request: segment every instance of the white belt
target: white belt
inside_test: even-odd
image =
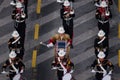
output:
[[[59,71],[63,71],[63,69],[58,68]]]
[[[98,20],[99,22],[103,24],[108,22],[108,20],[104,21]]]
[[[67,21],[73,19],[71,18],[65,18],[63,19]]]
[[[20,21],[17,20],[15,21],[20,23],[25,21],[26,20],[22,20]]]

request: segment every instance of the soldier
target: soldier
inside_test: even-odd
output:
[[[110,29],[109,20],[112,16],[111,12],[107,6],[107,3],[104,1],[102,1],[99,8],[97,10],[95,15],[97,20],[98,20],[98,29],[100,30],[101,29],[105,32],[107,37],[108,37],[109,33],[109,27]]]
[[[52,38],[50,38],[50,40],[49,40],[49,44],[47,44],[47,47],[51,47],[55,45],[55,52],[54,52],[54,56],[55,58],[58,57],[57,54],[58,51],[56,50],[56,48],[58,48],[60,42],[61,43],[60,46],[63,46],[63,48],[66,48],[66,57],[69,57],[69,51],[70,51],[70,47],[69,46],[71,44],[71,40],[68,34],[63,33],[66,31],[64,29],[63,27],[59,27],[59,29],[58,29],[58,34],[56,34]],[[62,42],[62,43],[61,42]]]
[[[18,32],[17,31],[13,31],[12,36],[13,37],[9,39],[8,44],[8,49],[9,47],[10,51],[14,51],[13,50],[17,53],[17,57],[21,58],[22,59],[24,54],[24,50],[22,40],[21,42],[21,37],[20,37]]]
[[[59,53],[59,57],[56,58],[57,62],[58,63],[53,63],[53,65],[52,63],[53,69],[57,69],[57,72],[58,80],[69,80],[73,78],[71,74],[73,73],[74,65],[70,60],[70,59],[65,57],[64,54],[65,53]],[[55,67],[56,67],[58,68],[53,68]]]
[[[103,58],[105,58],[105,55],[104,52],[99,52],[99,54],[98,54],[98,59],[95,60],[91,66],[91,68],[92,69],[91,72],[93,72],[93,73],[96,72],[95,78],[96,77],[96,80],[111,80],[110,78],[112,77],[110,76],[112,73],[113,72],[113,68],[114,68],[113,64],[109,60]],[[95,70],[95,69],[97,69]],[[97,70],[97,71],[96,71]],[[106,79],[107,78],[107,79]]]
[[[24,10],[23,5],[19,2],[17,2],[16,5],[15,9],[13,11],[12,15],[12,19],[15,21],[14,26],[15,28],[18,32],[19,33],[22,40],[22,43],[24,43],[25,37],[26,23],[25,24],[26,14],[25,15]]]
[[[94,0],[94,3],[96,7],[100,7],[101,2],[104,1],[106,2],[108,7],[111,7],[109,6],[113,4],[113,1],[111,0]]]
[[[98,37],[96,38],[94,42],[95,54],[97,56],[99,52],[100,51],[104,51],[106,55],[107,58],[109,46],[109,42],[107,37],[105,37],[105,34],[103,30],[100,30],[98,33]]]
[[[75,17],[74,9],[71,9],[70,4],[68,1],[65,1],[63,5],[64,5],[60,11],[61,13],[61,17],[64,29],[65,29],[65,33],[69,35],[70,35],[71,40],[73,41],[73,17]],[[72,43],[71,46],[72,47],[73,47]]]
[[[6,72],[6,68],[9,67],[9,75],[8,75],[10,79],[11,80],[20,80],[20,77],[23,72],[24,72],[25,66],[22,61],[18,58],[16,56],[18,55],[13,51],[11,51],[9,55],[9,60],[8,58],[2,67],[2,73],[5,73]]]

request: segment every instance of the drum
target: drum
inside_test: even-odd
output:
[[[20,74],[16,74],[13,79],[14,80],[20,80],[21,75]]]
[[[108,75],[104,76],[102,80],[111,80],[111,75],[107,74]]]
[[[71,80],[72,79],[72,75],[70,73],[66,73],[66,75],[65,73],[62,80]]]

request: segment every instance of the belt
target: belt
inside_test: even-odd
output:
[[[59,68],[58,69],[59,71],[63,71],[63,69]]]
[[[108,20],[104,21],[98,20],[99,22],[103,24],[108,22]]]
[[[65,18],[63,19],[67,21],[73,19],[71,18]]]
[[[20,23],[25,21],[26,20],[22,20],[20,21],[17,20],[15,21]]]

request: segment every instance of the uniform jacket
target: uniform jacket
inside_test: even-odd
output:
[[[106,38],[100,43],[98,42],[102,40],[100,38],[96,38],[94,42],[94,48],[108,48],[109,44],[108,42],[108,38]]]
[[[110,20],[108,19],[112,17],[111,12],[108,8],[103,8],[99,7],[96,11],[96,14],[95,15],[96,19],[103,21],[105,21]],[[110,15],[106,15],[107,11],[111,14]]]
[[[67,65],[72,66],[68,69],[67,70],[68,72],[72,70],[70,69],[74,69],[74,64],[69,60],[71,59],[64,58],[62,61],[63,66],[66,67]],[[63,71],[63,69],[60,64],[58,60],[57,67],[60,67],[57,69]]]
[[[22,48],[21,38],[17,41],[14,43],[12,43],[16,40],[14,38],[10,38],[8,42],[8,45],[9,49],[13,49]]]
[[[60,11],[60,15],[63,20],[68,19],[66,18],[73,19],[74,16],[75,18],[75,13],[70,13],[72,12],[71,8],[66,9],[64,6]],[[66,15],[69,14],[69,17],[65,17],[65,15]]]
[[[52,42],[54,45],[58,39],[59,40],[62,41],[60,40],[66,41],[71,43],[71,40],[69,35],[67,34],[63,34],[61,38],[60,34],[54,34],[56,35],[52,37],[49,42],[50,44]]]
[[[12,15],[12,19],[17,21],[20,22],[18,21],[23,21],[27,18],[25,16],[23,19],[22,14],[24,13],[26,15],[22,10],[22,12],[19,10],[15,9],[14,11],[13,9]]]
[[[108,70],[113,70],[114,68],[113,64],[108,60],[107,59],[103,59],[105,60],[99,63],[101,64],[98,63],[98,59],[96,59],[91,66],[91,67],[93,70],[96,66],[97,71],[102,71],[101,67],[98,65],[102,64],[102,65],[105,70],[110,69]]]
[[[15,68],[19,70],[19,73],[23,68],[24,70],[25,66],[21,60],[16,58],[13,62],[12,60],[12,62],[15,67]],[[3,70],[6,70],[7,67],[9,67],[9,71],[11,72],[15,72],[15,71],[11,65],[10,61],[9,60],[8,58],[2,67]]]

